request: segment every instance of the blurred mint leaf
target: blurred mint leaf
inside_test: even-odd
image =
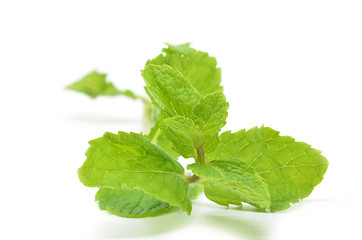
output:
[[[110,96],[123,95],[133,99],[137,99],[138,98],[132,91],[128,90],[121,91],[116,88],[113,83],[106,81],[106,74],[102,74],[97,72],[98,71],[93,71],[82,78],[78,81],[66,87],[68,89],[80,92],[85,94],[92,98],[95,98],[99,96]]]
[[[189,195],[191,200],[195,200],[203,191],[203,185],[201,184],[193,183],[195,184],[190,184],[189,191]]]

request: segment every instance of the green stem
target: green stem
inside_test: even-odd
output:
[[[135,96],[142,101],[145,105],[150,105],[151,103],[148,99],[142,96]]]
[[[152,138],[151,143],[156,145],[157,139],[159,135],[161,132],[160,128],[158,128],[157,132],[155,134]]]
[[[203,145],[202,144],[198,147],[197,152],[197,157],[196,162],[200,163],[201,164],[205,164],[205,156],[203,148]]]
[[[199,178],[198,176],[194,174],[195,175],[190,176],[186,176],[186,180],[191,184],[192,183],[194,183],[200,180],[200,176]]]

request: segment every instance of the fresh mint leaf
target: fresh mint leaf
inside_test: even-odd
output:
[[[135,189],[131,189],[125,186],[121,186],[120,188],[100,188],[96,194],[95,199],[98,203],[100,209],[105,210],[111,214],[116,215],[121,217],[132,218],[137,218],[152,217],[157,216],[175,211],[177,208],[146,193],[140,189],[136,188]],[[203,190],[203,185],[199,184],[191,184],[189,188],[189,196],[191,200],[196,199]]]
[[[167,65],[160,66],[156,65],[146,65],[142,73],[142,75],[146,83],[145,89],[154,104],[156,104],[160,109],[163,112],[169,117],[179,115],[187,117],[191,117],[193,113],[193,107],[200,101],[201,97],[200,93],[191,85],[190,81],[186,78],[178,71],[173,69]]]
[[[164,121],[162,117],[158,117],[160,118],[156,120],[148,135],[146,135],[146,138],[152,143],[156,145],[160,148],[167,154],[174,159],[176,159],[181,155],[174,150],[173,151],[173,146],[172,142],[168,140],[164,133],[161,132],[160,126],[160,122]]]
[[[221,80],[221,69],[216,67],[217,65],[216,59],[214,57],[210,57],[207,52],[198,51],[190,47],[190,43],[184,43],[186,44],[174,45],[168,44],[168,48],[164,48],[162,51],[166,54],[165,55],[161,54],[154,59],[148,61],[147,64],[163,65],[166,64],[170,66],[174,69],[179,70],[184,76],[188,78],[193,86],[197,89],[200,94],[205,95],[219,91],[223,91],[223,87],[220,86]]]
[[[197,158],[197,150],[202,146],[205,153],[213,151],[219,142],[218,136],[219,132],[226,122],[228,106],[226,99],[222,92],[209,94],[201,99],[199,103],[193,108],[193,114],[192,116],[193,120],[183,116],[177,116],[163,120],[161,124],[161,130],[173,144],[176,151],[186,158]]]
[[[145,79],[146,85],[145,89],[154,104],[159,111],[155,125],[148,136],[151,141],[158,144],[159,143],[161,148],[175,156],[182,155],[186,157],[194,156],[192,152],[195,150],[191,149],[183,149],[173,143],[175,139],[168,137],[167,135],[171,131],[165,132],[167,128],[163,122],[165,119],[178,116],[189,117],[194,117],[193,110],[194,106],[200,101],[201,97],[199,93],[191,84],[188,79],[183,76],[179,71],[173,69],[167,65],[160,66],[156,65],[146,65],[142,73],[143,78]],[[164,125],[164,132],[159,128]],[[181,122],[178,126],[182,126]]]
[[[131,189],[125,186],[121,186],[120,188],[100,188],[97,193],[95,199],[98,203],[100,210],[106,210],[110,213],[121,217],[136,218],[155,216],[170,212],[175,208],[167,202],[162,201],[152,196],[137,188]]]
[[[255,127],[247,131],[241,130],[235,133],[228,131],[221,134],[219,144],[215,151],[205,157],[209,160],[234,158],[232,159],[240,159],[256,169],[256,170],[265,181],[268,186],[268,190],[271,196],[271,211],[279,211],[290,207],[290,203],[295,203],[304,198],[310,195],[315,186],[321,182],[328,166],[328,162],[325,157],[321,155],[321,152],[302,142],[297,142],[292,138],[288,136],[280,136],[279,132],[267,127],[263,127],[259,128]]]
[[[193,110],[194,116],[194,120],[200,128],[202,133],[204,151],[207,153],[211,152],[215,149],[218,144],[219,140],[218,136],[221,129],[226,123],[228,112],[227,112],[229,105],[223,93],[221,92],[215,92],[207,95],[201,99],[199,103],[195,106]]]
[[[173,148],[185,158],[197,158],[197,149],[201,146],[203,141],[201,132],[199,128],[192,120],[182,116],[176,116],[174,117],[165,119],[161,125],[161,130],[173,144]]]
[[[204,185],[204,191],[207,198],[221,205],[229,206],[229,204],[240,205],[243,201],[257,207],[269,209],[270,205],[270,196],[264,181],[259,175],[254,168],[241,161],[235,160],[214,160],[204,164],[195,163],[188,166],[188,169],[198,176],[202,178],[202,182]]]
[[[123,184],[132,189],[137,188],[156,198],[169,203],[173,206],[179,206],[190,215],[191,209],[191,203],[188,194],[189,184],[185,179],[183,167],[178,162],[167,155],[160,149],[151,143],[141,134],[120,132],[117,134],[105,133],[103,137],[90,141],[90,146],[86,153],[87,159],[78,171],[78,175],[82,183],[89,187],[97,187],[120,188]]]
[[[160,120],[160,125],[162,132],[173,144],[175,151],[186,158],[196,157],[198,148],[203,147],[203,151],[210,152],[218,145],[218,134],[221,128],[225,125],[227,116],[228,104],[223,93],[219,92],[209,94],[202,98],[198,92],[182,74],[168,66],[147,65],[143,72],[143,76],[146,82],[146,90],[152,100],[165,114],[164,121]]]
[[[126,90],[122,91],[117,89],[113,84],[113,83],[106,81],[106,74],[102,74],[97,72],[98,71],[93,71],[78,81],[66,87],[68,89],[84,93],[85,94],[92,98],[95,98],[99,96],[110,96],[123,95],[128,97],[132,99],[136,99],[138,98],[132,91],[128,90]]]
[[[224,90],[220,85],[221,79],[221,69],[216,67],[216,59],[208,56],[208,54],[189,47],[189,43],[185,44],[177,45],[171,45],[169,44],[167,49],[163,49],[165,56],[161,54],[156,58],[147,62],[147,65],[157,65],[162,66],[166,64],[177,70],[186,78],[187,86],[189,81],[192,86],[196,88],[197,92],[205,95]],[[191,138],[198,138],[202,137],[207,141],[202,143],[205,152],[212,151],[217,146],[218,140],[218,133],[220,129],[225,123],[216,131],[212,131],[215,129],[203,129],[203,133],[202,136],[194,136]],[[152,95],[151,91],[147,91],[150,85],[156,86],[156,82],[150,83],[149,79],[143,75],[147,84],[146,89],[147,92],[156,105],[160,105],[162,102],[157,102],[159,98],[156,93]],[[169,86],[179,88],[180,82],[173,81],[172,83],[165,77],[161,78],[161,82]],[[182,113],[178,110],[176,114],[198,121],[189,111]],[[201,108],[208,107],[203,103],[214,99],[209,96],[205,100],[201,102],[199,107],[195,111],[199,110]],[[181,96],[180,91],[174,91],[173,96]],[[170,102],[173,105],[183,104],[184,103],[176,100],[176,103]],[[207,113],[197,112],[196,114],[207,115]],[[221,121],[226,120],[227,112],[225,118],[220,117]],[[171,95],[166,93],[166,97]],[[165,109],[161,105],[160,109]],[[222,95],[218,95],[219,99]],[[180,151],[175,151],[180,154]],[[169,116],[174,116],[173,114]]]

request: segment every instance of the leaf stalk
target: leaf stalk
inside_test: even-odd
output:
[[[205,164],[205,156],[203,148],[203,145],[202,144],[198,147],[197,152],[197,157],[196,162],[200,163],[201,164]]]

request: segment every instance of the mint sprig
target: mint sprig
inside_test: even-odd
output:
[[[196,198],[199,193],[203,191],[208,199],[224,206],[246,203],[273,212],[282,210],[310,195],[316,185],[321,182],[328,166],[328,162],[321,152],[302,142],[297,142],[289,136],[280,136],[279,132],[264,126],[232,133],[228,131],[219,134],[226,123],[229,104],[226,100],[221,83],[221,69],[216,66],[216,59],[203,52],[192,49],[188,43],[179,45],[168,45],[159,56],[147,62],[142,74],[146,84],[145,90],[151,100],[137,96],[128,90],[120,91],[110,82],[106,81],[106,75],[93,72],[66,88],[85,93],[91,97],[120,95],[142,100],[147,108],[146,116],[153,125],[148,134],[119,132],[118,134],[105,133],[103,137],[90,141],[90,146],[86,153],[87,159],[78,171],[79,178],[85,186],[99,188],[96,198],[100,208],[118,216],[134,218],[155,216],[179,209],[190,215],[192,207],[191,200]],[[176,161],[179,156],[186,158],[193,158],[196,162],[187,166],[193,175],[185,175],[185,169]]]

